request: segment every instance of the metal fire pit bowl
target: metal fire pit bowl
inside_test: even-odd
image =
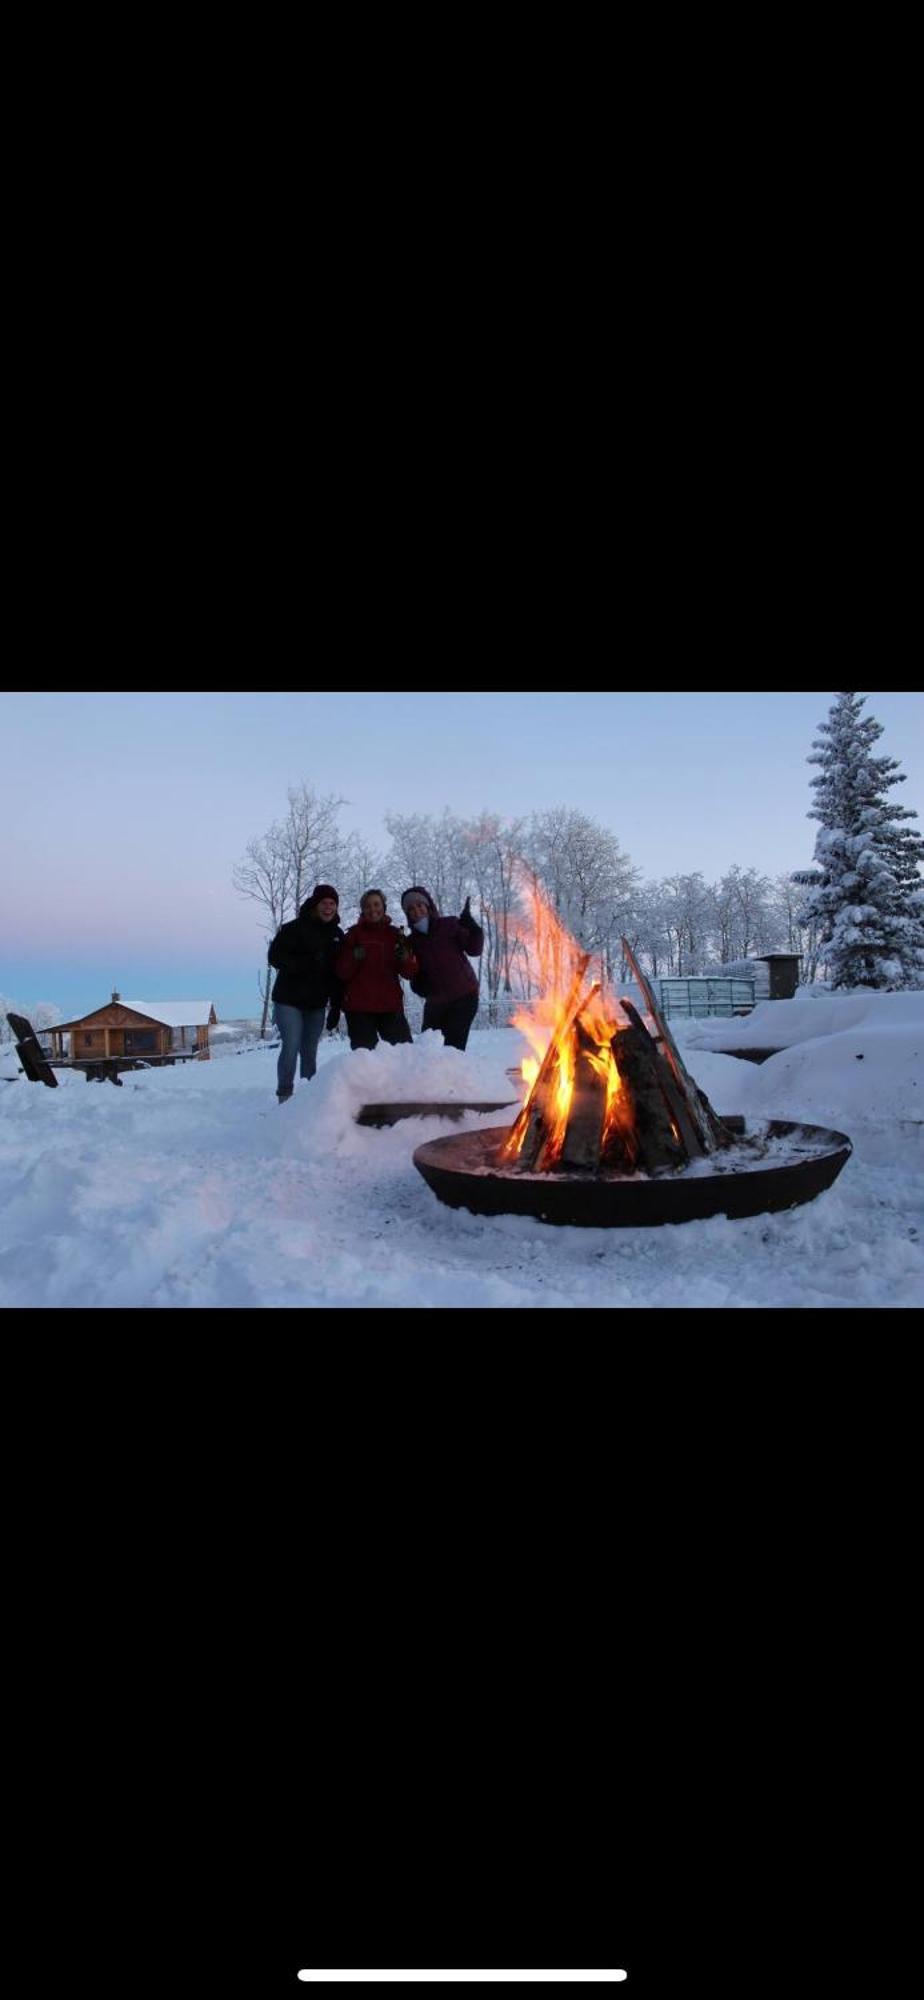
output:
[[[788,1146],[774,1149],[783,1156],[779,1165],[755,1157],[720,1171],[691,1170],[661,1177],[584,1176],[566,1173],[522,1175],[502,1169],[499,1155],[509,1132],[506,1127],[443,1137],[421,1144],[412,1155],[415,1165],[441,1202],[484,1215],[510,1213],[531,1216],[551,1224],[593,1227],[637,1227],[679,1223],[724,1214],[732,1219],[784,1209],[810,1201],[830,1186],[850,1158],[853,1143],[841,1132],[790,1121],[772,1121],[749,1136],[761,1141],[788,1141],[794,1157],[787,1159]],[[723,1121],[734,1134],[745,1137],[745,1120],[729,1117]]]
[[[361,1126],[381,1127],[390,1126],[410,1117],[438,1117],[458,1121],[466,1112],[487,1113],[502,1110],[519,1111],[518,1101],[509,1099],[501,1102],[480,1102],[440,1101],[419,1102],[409,1101],[367,1104],[362,1106],[357,1114],[356,1121]]]

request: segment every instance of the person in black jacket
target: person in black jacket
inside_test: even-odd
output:
[[[315,1076],[317,1049],[325,1022],[330,1032],[339,1023],[343,988],[333,966],[344,937],[338,921],[339,894],[330,884],[317,884],[308,900],[302,904],[297,918],[282,925],[268,949],[268,963],[278,970],[272,991],[273,1015],[282,1043],[277,1068],[277,1096],[280,1103],[292,1098],[296,1068],[299,1058],[303,1080]]]

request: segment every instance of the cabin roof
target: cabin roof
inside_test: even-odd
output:
[[[110,1000],[80,1017],[54,1024],[56,1030],[64,1030],[82,1026],[97,1020],[115,1005],[137,1016],[171,1028],[207,1025],[218,1021],[211,1001],[195,1000],[154,1001],[126,1000],[120,998],[114,1002]]]
[[[121,1004],[164,1025],[175,1027],[207,1025],[216,1019],[212,1002],[208,1000],[174,1000],[156,1001],[125,999]]]

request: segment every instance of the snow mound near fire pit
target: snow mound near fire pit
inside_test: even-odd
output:
[[[352,1152],[369,1146],[369,1128],[356,1126],[357,1115],[365,1104],[490,1101],[504,1104],[516,1097],[516,1089],[504,1069],[510,1053],[464,1052],[446,1047],[440,1034],[432,1032],[416,1043],[392,1046],[380,1042],[376,1049],[350,1051],[327,1058],[310,1084],[298,1082],[292,1101],[279,1108],[280,1125],[283,1118],[295,1128],[297,1152],[304,1158],[322,1158],[330,1150]],[[504,1122],[504,1113],[496,1113],[495,1120]],[[508,1123],[515,1114],[513,1109],[506,1114]]]
[[[847,1130],[858,1152],[869,1158],[894,1159],[903,1152],[910,1167],[917,1161],[924,1171],[924,1019],[917,1025],[899,1023],[889,1028],[861,1026],[780,1051],[757,1070],[747,1095],[746,1111],[749,1123],[761,1117],[797,1118]]]

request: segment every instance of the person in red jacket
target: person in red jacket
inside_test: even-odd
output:
[[[388,919],[386,898],[381,890],[369,889],[360,899],[360,921],[348,930],[334,965],[344,988],[343,1005],[352,1049],[374,1049],[380,1037],[391,1044],[411,1042],[413,1038],[404,1011],[401,978],[410,978],[417,972],[417,961],[408,938]]]

